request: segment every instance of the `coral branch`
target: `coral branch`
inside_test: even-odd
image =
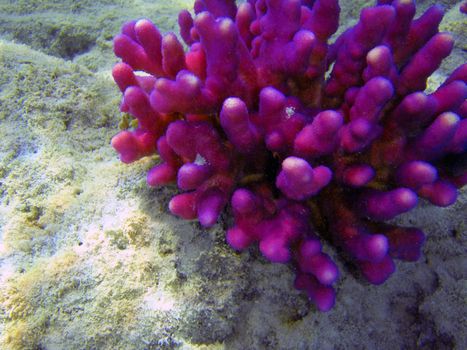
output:
[[[114,52],[123,61],[115,65],[112,74],[123,96],[120,109],[136,118],[130,130],[123,130],[112,139],[112,145],[126,164],[157,153],[161,160],[148,172],[147,181],[152,187],[175,183],[180,191],[169,203],[170,212],[184,219],[197,220],[204,228],[215,225],[224,209],[233,214],[233,225],[227,230],[226,239],[231,248],[242,251],[256,243],[265,259],[277,263],[289,263],[296,273],[295,287],[304,291],[320,311],[329,311],[335,303],[334,285],[340,276],[337,266],[323,250],[319,236],[339,247],[371,284],[382,284],[395,270],[394,259],[414,261],[420,257],[425,235],[417,228],[395,226],[384,222],[413,209],[421,198],[441,207],[449,206],[456,201],[460,187],[467,183],[465,160],[467,145],[467,64],[460,65],[434,92],[425,91],[428,79],[453,49],[452,35],[437,32],[444,11],[434,5],[417,19],[414,0],[377,1],[375,6],[363,9],[357,23],[338,36],[332,45],[328,41],[337,29],[340,9],[337,0],[250,0],[237,6],[233,0],[195,0],[194,17],[185,9],[178,17],[181,37],[188,47],[186,51],[174,33],[162,35],[154,24],[146,19],[126,23],[114,40]]]

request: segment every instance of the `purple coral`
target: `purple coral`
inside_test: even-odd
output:
[[[320,311],[328,311],[334,304],[335,294],[332,286],[339,277],[337,266],[322,250],[318,237],[323,237],[341,248],[370,283],[381,284],[396,270],[393,259],[418,260],[425,237],[420,229],[396,226],[384,222],[414,208],[421,196],[439,207],[455,203],[458,189],[467,183],[467,173],[460,163],[465,160],[467,144],[467,63],[457,68],[434,93],[425,93],[427,80],[452,50],[453,40],[449,34],[437,32],[443,13],[439,6],[433,6],[415,20],[415,1],[378,1],[375,6],[363,9],[358,23],[339,36],[332,45],[327,43],[338,27],[339,6],[336,0],[250,0],[237,6],[233,0],[195,0],[195,18],[187,10],[179,14],[180,32],[188,51],[173,33],[162,36],[156,26],[146,19],[126,23],[114,42],[115,54],[123,60],[113,68],[113,76],[123,95],[121,110],[137,118],[137,128],[122,131],[112,139],[112,144],[125,164],[158,152],[162,160],[149,171],[147,181],[152,187],[176,182],[181,192],[169,202],[170,212],[186,219],[197,219],[205,227],[213,226],[228,203],[236,223],[227,232],[227,241],[235,250],[244,250],[256,241],[262,254],[272,262],[292,264],[296,272],[295,288],[305,291]]]

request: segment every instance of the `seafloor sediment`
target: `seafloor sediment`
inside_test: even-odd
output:
[[[163,32],[176,30],[176,15],[181,8],[191,7],[191,1],[107,1],[0,1],[0,349],[392,349],[463,349],[467,348],[466,292],[467,193],[464,189],[455,205],[441,210],[422,201],[416,210],[399,218],[400,222],[422,228],[428,234],[423,257],[416,263],[397,263],[397,272],[382,286],[369,285],[325,242],[324,249],[337,263],[342,273],[338,283],[336,307],[327,313],[319,313],[307,300],[305,295],[293,289],[293,273],[288,266],[268,263],[253,249],[240,255],[225,244],[224,234],[229,218],[224,214],[220,223],[208,230],[201,228],[198,223],[179,220],[168,213],[167,205],[176,188],[150,189],[145,182],[145,175],[155,159],[145,159],[129,166],[122,164],[109,144],[111,137],[118,131],[120,94],[110,75],[111,66],[117,61],[112,52],[112,38],[125,20],[149,16]],[[437,85],[448,71],[466,61],[467,18],[459,13],[460,2],[442,1],[448,11],[440,29],[453,32],[456,39],[455,51],[430,81],[431,86]],[[342,1],[342,27],[355,20],[361,7],[371,1]],[[418,1],[420,11],[435,1]]]

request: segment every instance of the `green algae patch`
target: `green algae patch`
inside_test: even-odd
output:
[[[100,139],[101,143],[107,141],[102,136],[103,127],[108,129],[107,133],[111,132],[110,126],[116,123],[116,101],[118,101],[118,93],[113,86],[109,76],[98,79],[87,69],[75,64],[67,63],[49,56],[44,55],[22,46],[0,41],[0,76],[6,77],[2,87],[1,100],[3,113],[8,116],[7,121],[14,122],[16,128],[20,126],[25,128],[32,136],[32,141],[40,141],[59,142],[77,147],[82,147],[93,142],[82,142],[83,138],[67,132],[92,126],[101,131]],[[97,134],[90,128],[87,137],[94,136],[97,142]]]
[[[149,231],[148,227],[149,219],[145,216],[141,214],[137,214],[134,216],[129,218],[129,220],[125,223],[121,229],[105,231],[105,234],[113,245],[122,250],[127,248],[130,244],[131,245],[137,248],[147,246],[149,246],[153,238]]]
[[[37,347],[39,340],[58,311],[59,303],[63,296],[79,286],[78,282],[70,276],[76,268],[77,256],[74,252],[64,252],[56,256],[39,261],[26,272],[12,276],[11,280],[0,295],[0,300],[2,307],[6,312],[10,321],[6,324],[1,339],[4,349],[32,349]]]
[[[463,50],[467,50],[467,43],[465,39],[467,36],[467,19],[466,15],[460,12],[458,6],[455,6],[447,12],[443,21],[440,26],[440,31],[447,32],[451,33],[454,37],[456,47]]]
[[[0,348],[14,350],[23,349],[50,348],[59,340],[61,349],[65,343],[67,349],[97,348],[102,349],[139,349],[144,342],[143,338],[157,343],[160,335],[154,335],[154,329],[172,329],[176,323],[177,307],[178,300],[171,293],[167,292],[163,282],[166,273],[154,247],[141,247],[137,249],[116,247],[108,235],[100,231],[89,231],[80,244],[47,258],[39,258],[30,266],[11,275],[0,290],[0,306],[4,313],[4,326],[0,342]],[[130,227],[134,225],[131,219],[123,227]]]
[[[109,66],[114,60],[112,49],[112,40],[115,34],[119,32],[121,25],[130,18],[156,17],[158,26],[164,31],[175,31],[176,19],[173,15],[183,8],[190,7],[191,1],[181,0],[167,2],[163,1],[153,1],[133,0],[129,2],[104,0],[88,1],[74,1],[70,0],[58,1],[35,0],[28,1],[0,2],[0,35],[9,40],[25,44],[43,53],[68,60],[73,60],[93,71],[97,71]]]
[[[27,47],[0,40],[0,102],[3,118],[0,130],[0,205],[6,221],[3,229],[2,248],[10,254],[23,253],[33,254],[29,257],[24,256],[25,263],[29,263],[32,257],[43,254],[52,255],[59,246],[77,238],[75,233],[64,237],[62,225],[71,225],[76,218],[69,214],[78,210],[82,203],[79,199],[82,184],[86,179],[88,171],[93,165],[90,159],[95,158],[94,153],[100,149],[103,154],[112,152],[108,143],[114,131],[109,126],[117,121],[117,110],[114,99],[118,96],[108,76],[96,75],[85,68],[42,54]],[[59,232],[60,238],[54,237]]]
[[[0,136],[0,194],[1,230],[0,261],[2,265],[0,289],[2,321],[0,349],[64,348],[69,349],[97,348],[102,349],[139,349],[148,344],[178,344],[175,335],[178,298],[165,290],[165,280],[173,274],[173,266],[158,254],[156,234],[161,229],[154,225],[154,219],[138,209],[138,190],[144,187],[137,177],[126,173],[110,146],[110,139],[117,129],[119,93],[111,81],[110,72],[94,73],[81,66],[48,56],[23,46],[0,40],[0,102],[2,106]],[[118,187],[125,177],[129,180],[126,189]],[[150,166],[149,162],[141,162],[143,168]]]

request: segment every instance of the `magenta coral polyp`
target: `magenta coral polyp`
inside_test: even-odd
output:
[[[427,80],[453,48],[452,36],[437,31],[443,14],[439,6],[433,6],[415,20],[415,1],[378,1],[375,6],[363,9],[358,23],[344,32],[330,45],[329,38],[337,29],[340,8],[336,0],[250,0],[237,6],[233,0],[195,0],[194,19],[187,10],[179,14],[180,32],[188,51],[173,33],[162,35],[154,24],[145,19],[126,23],[114,41],[114,52],[123,60],[113,68],[113,76],[123,95],[121,110],[130,114],[137,120],[137,128],[122,131],[112,139],[112,144],[125,164],[158,152],[162,160],[149,171],[147,181],[152,187],[176,183],[181,192],[169,202],[169,210],[183,219],[197,219],[205,228],[214,225],[225,208],[234,216],[235,223],[227,232],[227,241],[235,250],[243,250],[256,242],[263,255],[272,262],[292,264],[296,272],[295,287],[306,292],[319,310],[326,311],[334,306],[335,295],[333,286],[339,275],[336,264],[323,252],[318,236],[323,237],[340,247],[368,281],[375,284],[383,283],[395,270],[394,259],[414,261],[419,258],[425,237],[419,229],[383,223],[414,208],[421,197],[442,208],[455,202],[458,189],[467,183],[467,172],[460,166],[451,166],[465,159],[467,144],[467,64],[456,69],[434,93],[424,92]]]

